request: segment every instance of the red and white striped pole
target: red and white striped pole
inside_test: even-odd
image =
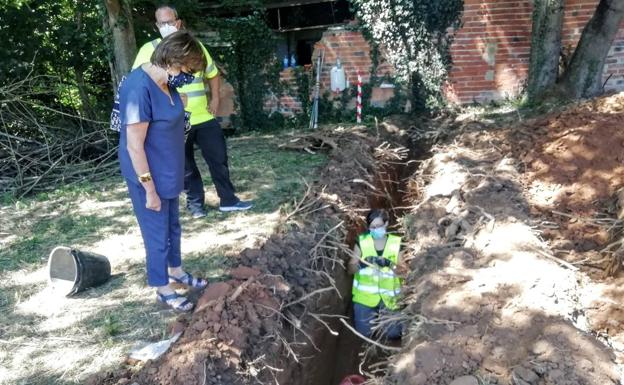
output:
[[[358,70],[357,81],[357,88],[356,109],[356,119],[357,123],[361,123],[362,103],[362,78],[360,73]]]

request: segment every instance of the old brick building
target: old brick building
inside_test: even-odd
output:
[[[465,0],[462,28],[457,31],[455,42],[452,47],[453,67],[450,73],[450,83],[446,93],[450,101],[458,103],[484,102],[516,95],[523,90],[527,78],[531,37],[532,8],[531,1],[490,0],[486,1]],[[567,0],[566,4],[562,36],[563,51],[565,55],[571,55],[585,25],[595,10],[598,0]],[[605,86],[606,90],[624,90],[624,29],[622,29],[614,42],[604,70]]]
[[[459,104],[482,103],[516,96],[523,92],[527,80],[531,38],[532,2],[528,0],[465,0],[462,27],[457,31],[451,50],[453,65],[449,75],[449,82],[444,92],[450,102]],[[335,22],[330,25],[300,28],[291,27],[289,38],[285,38],[289,46],[302,46],[296,41],[298,35],[313,52],[306,62],[308,70],[322,50],[326,53],[321,78],[321,92],[329,91],[329,72],[339,57],[343,65],[350,85],[356,82],[358,72],[362,74],[364,83],[368,82],[373,64],[369,45],[352,21]],[[562,34],[563,58],[568,57],[572,54],[585,25],[595,10],[598,0],[567,0]],[[624,90],[624,27],[616,37],[604,69],[605,90]],[[271,97],[266,104],[267,109],[281,112],[287,115],[301,111],[301,103],[298,97],[293,70],[289,68],[281,72],[281,78],[291,89],[284,95]],[[392,83],[374,87],[371,102],[381,105],[393,95]],[[384,60],[383,53],[375,70],[378,77],[393,75],[393,67]],[[299,3],[283,2],[282,7],[297,7]],[[306,0],[306,4],[313,4],[322,0]],[[278,55],[283,55],[283,46],[277,48]],[[310,37],[314,35],[318,40],[314,44]],[[278,34],[286,31],[275,30]],[[304,35],[300,30],[308,31]]]

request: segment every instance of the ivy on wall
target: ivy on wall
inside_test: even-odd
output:
[[[211,51],[214,52],[218,63],[222,65],[225,78],[233,85],[238,114],[233,118],[233,124],[238,128],[245,130],[266,130],[275,124],[264,109],[264,101],[270,93],[281,94],[281,87],[279,81],[280,64],[275,53],[276,40],[271,30],[267,25],[262,12],[256,11],[252,15],[227,18],[215,18],[208,21],[209,28],[218,31],[220,40],[223,44],[217,47],[211,47]]]
[[[294,69],[295,78],[297,90],[297,97],[300,101],[302,105],[302,114],[306,116],[309,115],[312,102],[311,99],[311,85],[312,81],[311,77],[312,75],[310,71],[306,71],[305,67],[299,66]]]
[[[358,18],[365,32],[365,35],[374,46],[383,45],[386,49],[388,60],[395,68],[399,78],[409,84],[411,100],[415,110],[425,110],[439,106],[443,103],[441,92],[451,62],[449,50],[453,35],[447,32],[451,28],[456,30],[459,26],[463,5],[463,0],[352,0]]]

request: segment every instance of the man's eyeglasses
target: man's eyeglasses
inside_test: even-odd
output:
[[[176,22],[177,24],[177,19],[174,20],[161,22],[156,22],[156,24],[158,27],[162,27],[166,25],[171,26],[175,26]]]

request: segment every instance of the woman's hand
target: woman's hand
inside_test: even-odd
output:
[[[146,195],[146,208],[152,210],[159,212],[161,208],[161,201],[156,191],[154,190],[155,191],[147,192]]]
[[[213,116],[216,116],[217,113],[219,108],[219,99],[211,99],[207,109]]]

